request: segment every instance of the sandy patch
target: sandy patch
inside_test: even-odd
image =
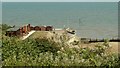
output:
[[[119,42],[109,42],[110,47],[109,47],[107,51],[109,52],[116,53],[120,53],[120,49]],[[97,43],[93,43],[83,44],[82,42],[81,46],[82,48],[86,48],[87,47],[91,49],[94,49],[95,45],[100,44],[98,45],[103,44],[103,42],[99,42]]]

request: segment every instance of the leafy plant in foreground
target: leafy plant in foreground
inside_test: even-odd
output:
[[[85,48],[76,49],[74,48],[70,48],[64,47],[65,50],[63,51],[61,51],[60,47],[61,49],[60,42],[59,44],[54,42],[54,41],[47,39],[44,38],[40,39],[27,39],[23,41],[13,37],[13,38],[6,37],[6,39],[4,36],[3,40],[2,45],[3,43],[2,50],[2,54],[3,52],[2,58],[3,62],[3,66],[118,66],[120,63],[119,64],[119,59],[117,55],[111,54],[106,53],[105,50],[108,49],[103,47],[105,43],[101,45],[95,45],[97,46],[93,49]]]

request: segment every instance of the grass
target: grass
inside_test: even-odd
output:
[[[36,31],[36,32],[32,34],[29,38],[39,38],[46,37],[48,32],[49,31]]]

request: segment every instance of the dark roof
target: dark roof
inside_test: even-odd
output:
[[[15,28],[11,28],[6,31],[16,31],[21,27],[13,27]]]

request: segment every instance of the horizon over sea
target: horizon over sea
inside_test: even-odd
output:
[[[118,3],[116,2],[3,2],[2,5],[2,23],[10,25],[22,26],[26,24],[30,24],[34,26],[37,25],[51,25],[55,27],[56,28],[60,28],[69,27],[77,31],[77,35],[81,37],[90,38],[118,38]]]

